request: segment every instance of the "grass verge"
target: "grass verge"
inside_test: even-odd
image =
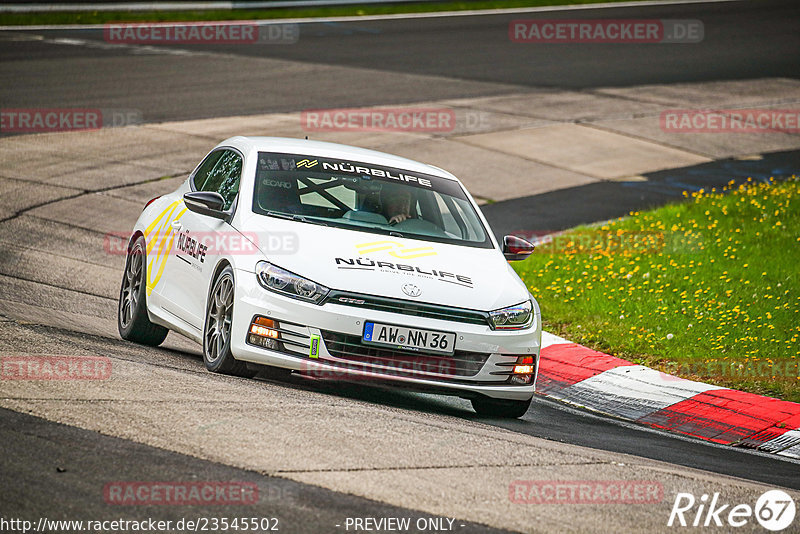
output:
[[[617,2],[626,0],[501,0],[499,1],[433,2],[363,5],[299,8],[280,8],[253,10],[242,9],[232,10],[176,11],[145,12],[141,11],[118,12],[106,11],[76,12],[8,13],[0,13],[0,25],[44,25],[67,24],[99,24],[113,22],[142,22],[205,21],[243,20],[376,15],[486,9],[494,9]]]
[[[735,188],[732,183],[721,192],[687,194],[691,201],[642,212],[600,226],[575,228],[538,247],[529,259],[515,266],[540,304],[546,329],[587,346],[682,377],[800,403],[799,343],[800,333],[800,181],[795,177],[782,183],[745,183]]]

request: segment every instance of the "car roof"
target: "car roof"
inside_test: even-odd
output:
[[[341,144],[304,139],[275,137],[253,136],[239,136],[228,138],[217,146],[231,146],[244,152],[259,151],[279,152],[349,160],[399,168],[404,170],[420,172],[458,181],[454,175],[438,167],[402,157],[378,151]]]

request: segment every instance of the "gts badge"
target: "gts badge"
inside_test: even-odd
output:
[[[179,251],[183,252],[196,259],[202,264],[204,261],[207,249],[207,245],[201,244],[195,239],[189,236],[188,230],[178,234],[178,237],[176,243],[176,247]]]

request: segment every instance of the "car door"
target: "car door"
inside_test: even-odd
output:
[[[226,221],[187,210],[179,220],[173,223],[174,239],[174,259],[168,265],[169,293],[164,307],[173,314],[178,316],[200,333],[203,327],[206,299],[214,269],[220,255],[224,254],[236,231]],[[198,191],[211,191],[220,193],[225,200],[224,210],[233,213],[240,186],[243,156],[236,150],[223,148],[209,154],[191,180],[192,189]]]

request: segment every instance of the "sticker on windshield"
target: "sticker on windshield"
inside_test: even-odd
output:
[[[456,179],[376,164],[316,156],[285,153],[259,152],[253,201],[253,211],[258,214],[292,220],[300,223],[334,227],[391,237],[460,245],[479,248],[493,248],[493,243],[485,228],[477,207]],[[357,252],[365,254],[386,250],[389,256],[403,260],[436,255],[431,247],[394,243],[380,243]],[[369,241],[378,242],[382,238],[377,237]]]

